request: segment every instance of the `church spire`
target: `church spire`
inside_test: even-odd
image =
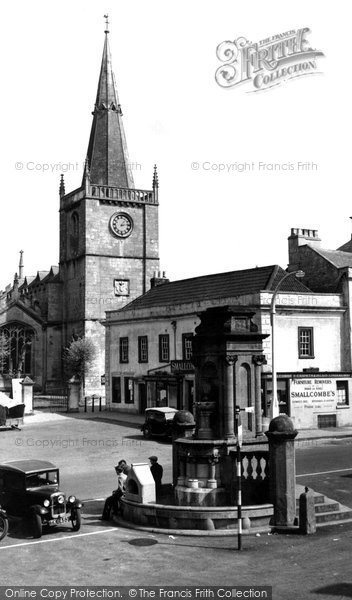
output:
[[[122,119],[122,112],[118,97],[114,75],[112,69],[110,50],[108,40],[109,28],[108,15],[103,15],[106,20],[104,46],[93,119],[87,155],[90,172],[90,180],[93,185],[109,185],[124,188],[134,188],[134,184],[128,156],[127,148]]]

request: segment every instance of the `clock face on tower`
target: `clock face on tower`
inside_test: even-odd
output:
[[[112,232],[115,236],[124,238],[128,237],[131,233],[133,228],[133,222],[131,217],[126,213],[114,213],[110,220],[110,228]]]

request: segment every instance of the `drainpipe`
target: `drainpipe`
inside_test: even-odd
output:
[[[171,323],[173,329],[174,335],[174,360],[177,360],[176,341],[177,320],[173,320]]]

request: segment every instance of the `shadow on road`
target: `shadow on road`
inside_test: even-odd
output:
[[[337,596],[342,599],[343,598],[352,598],[352,583],[337,583],[310,591],[311,593],[328,595]]]
[[[135,546],[139,546],[141,547],[154,545],[159,543],[157,540],[148,538],[137,538],[128,541],[128,544]]]

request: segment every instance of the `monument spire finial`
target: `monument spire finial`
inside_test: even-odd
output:
[[[19,269],[19,279],[21,280],[23,277],[24,268],[23,263],[23,250],[20,250],[20,254]]]
[[[157,166],[155,163],[154,167],[153,176],[153,189],[158,188],[159,184],[158,183],[158,177]]]
[[[109,15],[107,14],[104,15],[105,23],[105,28],[106,26],[104,33],[107,34],[109,33],[109,19],[108,21]]]

